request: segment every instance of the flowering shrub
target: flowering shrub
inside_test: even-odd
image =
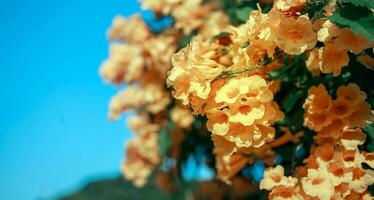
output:
[[[117,16],[108,32],[108,38],[112,41],[109,57],[101,66],[100,73],[104,79],[116,85],[127,84],[110,102],[109,119],[117,119],[125,111],[134,110],[137,116],[127,121],[136,136],[126,143],[126,156],[122,168],[124,176],[139,187],[145,185],[149,176],[156,173],[158,186],[166,192],[186,194],[192,192],[193,198],[226,199],[250,198],[331,200],[344,199],[372,199],[374,178],[374,116],[371,108],[374,102],[374,70],[374,28],[373,2],[361,0],[263,0],[259,1],[193,0],[141,0],[142,8],[152,10],[154,17],[145,21],[139,14],[126,18]],[[192,179],[200,182],[200,189],[190,185],[191,178],[186,177],[185,171],[192,170],[188,164],[191,159],[213,172],[216,178],[209,180]],[[172,22],[159,29],[153,28],[166,19]],[[265,171],[255,172],[258,164],[268,167]]]

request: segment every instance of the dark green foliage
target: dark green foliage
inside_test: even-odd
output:
[[[373,152],[374,150],[374,123],[371,123],[371,124],[367,126],[364,130],[368,136],[369,139],[368,139],[366,143],[367,143],[367,146],[366,147],[369,152]]]
[[[248,20],[250,12],[255,9],[257,9],[256,6],[257,1],[255,0],[246,0],[242,1],[230,0],[217,0],[218,2],[221,6],[223,11],[226,13],[230,20],[233,25],[239,25],[244,23]]]
[[[333,14],[330,18],[331,21],[336,24],[340,27],[342,28],[346,27],[350,28],[353,32],[364,37],[368,40],[372,42],[374,42],[374,17],[372,12],[367,8],[359,6],[356,6],[352,4],[348,4],[348,5]]]
[[[329,3],[329,0],[309,0],[307,4],[305,6],[305,11],[309,16],[311,19],[315,19],[321,17],[324,11],[323,9],[326,4]]]
[[[248,20],[250,12],[253,10],[253,7],[245,6],[247,7],[242,7],[237,9],[236,11],[236,15],[237,19],[243,22],[246,22]]]
[[[162,128],[159,132],[158,137],[158,141],[161,157],[165,157],[166,156],[168,152],[170,147],[171,141],[170,133],[167,128]]]
[[[181,37],[178,43],[177,48],[178,51],[183,48],[187,46],[189,44],[192,39],[197,33],[198,32],[194,31],[192,32],[188,35],[183,35],[185,36]]]
[[[368,8],[374,8],[374,1],[372,0],[339,0],[336,2],[343,3],[349,3],[353,4],[357,6],[360,6]]]

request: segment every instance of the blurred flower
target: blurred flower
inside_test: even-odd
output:
[[[122,166],[122,171],[125,178],[132,181],[136,187],[140,187],[144,186],[147,179],[153,170],[154,167],[160,163],[160,159],[159,150],[157,142],[157,132],[159,128],[158,125],[150,124],[147,118],[143,117],[136,117],[129,120],[130,126],[137,135],[132,139],[127,142],[126,147],[126,159]]]
[[[302,7],[303,5],[307,3],[307,0],[275,0],[274,3],[274,7],[278,9],[278,10],[285,11],[290,10],[292,8],[298,7]]]
[[[182,108],[181,106],[174,106],[170,112],[172,121],[178,126],[182,128],[189,128],[192,124],[194,120],[195,119],[190,110],[186,108]]]
[[[181,0],[140,0],[142,8],[143,9],[150,9],[154,11],[156,13],[160,13],[164,15],[168,15],[172,10],[174,8],[184,1]]]
[[[126,41],[132,43],[141,43],[149,37],[151,36],[151,32],[149,30],[147,26],[141,18],[139,14],[136,14],[126,19],[121,16],[116,16],[113,20],[112,27],[108,30],[107,34],[110,40],[118,40],[118,39]]]

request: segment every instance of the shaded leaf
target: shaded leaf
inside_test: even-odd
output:
[[[360,6],[365,7],[371,9],[369,8],[374,8],[374,1],[372,0],[338,0],[338,2],[343,3],[349,3],[353,4],[357,6]]]
[[[237,18],[243,22],[246,22],[249,18],[249,16],[250,12],[254,9],[251,7],[241,7],[243,8],[239,8],[236,10],[236,14]]]
[[[347,27],[349,28],[355,33],[364,37],[368,40],[374,42],[374,17],[371,11],[363,7],[361,7],[355,6],[351,4],[336,12],[330,17],[330,20],[341,28]]]
[[[298,100],[300,100],[304,95],[304,91],[302,90],[298,90],[300,91],[295,92],[297,93],[291,92],[289,96],[284,100],[283,105],[284,111],[287,113],[291,111]]]
[[[164,128],[160,130],[158,137],[158,142],[160,150],[161,156],[163,157],[167,155],[171,142],[171,139],[168,132],[165,128]]]

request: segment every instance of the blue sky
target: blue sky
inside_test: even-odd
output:
[[[129,15],[139,10],[139,5],[133,0],[30,0],[26,1],[8,0],[0,0],[0,163],[0,199],[14,200],[45,199],[74,189],[91,177],[117,174],[123,154],[123,141],[131,135],[122,120],[111,124],[107,119],[107,105],[110,98],[118,89],[104,83],[98,75],[98,68],[102,60],[106,58],[108,51],[108,42],[105,37],[105,32],[116,14]]]

